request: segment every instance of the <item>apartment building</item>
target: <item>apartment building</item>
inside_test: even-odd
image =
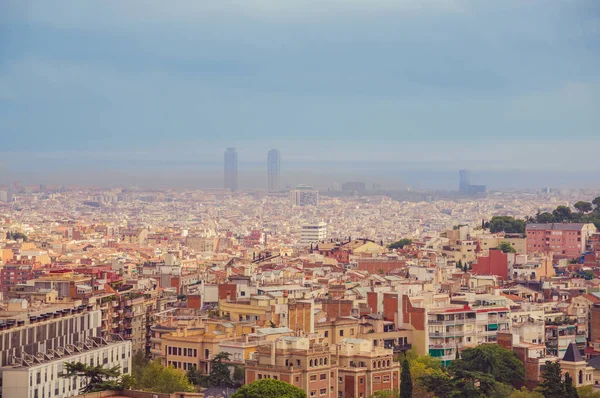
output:
[[[327,237],[327,225],[324,221],[312,224],[306,224],[302,225],[300,233],[300,243],[304,245],[315,244],[319,242],[324,241]]]
[[[238,339],[255,331],[255,325],[248,323],[218,322],[205,322],[202,326],[195,328],[179,328],[174,332],[162,335],[160,347],[162,353],[160,354],[163,364],[173,366],[184,371],[193,368],[195,368],[206,375],[210,372],[210,362],[221,350],[220,343],[227,341],[232,341]]]
[[[24,314],[4,321],[0,326],[0,368],[11,364],[12,358],[24,355],[35,355],[39,352],[44,352],[48,350],[53,350],[91,338],[101,337],[101,312],[90,307],[79,306],[75,308],[58,310],[54,312],[32,314],[28,316]]]
[[[428,352],[432,356],[438,358],[447,364],[456,358],[457,352],[464,348],[487,343],[496,343],[498,331],[511,331],[511,323],[510,310],[504,297],[489,295],[478,295],[472,303],[451,306],[446,308],[427,309]]]
[[[574,223],[549,223],[545,224],[527,224],[526,228],[527,240],[527,253],[544,252],[551,252],[556,256],[566,258],[573,258],[578,257],[585,252],[587,240],[594,234],[598,232],[594,224]]]
[[[308,397],[345,398],[366,398],[372,396],[375,392],[385,390],[390,391],[399,387],[400,365],[393,361],[393,351],[382,347],[373,347],[371,341],[353,338],[347,338],[334,345],[319,343],[306,337],[292,336],[285,336],[279,338],[270,345],[259,347],[254,360],[246,362],[246,383],[262,379],[276,379],[292,384],[306,391]]]
[[[107,368],[118,366],[123,374],[130,374],[132,366],[131,342],[120,339],[108,340],[96,337],[63,346],[53,350],[49,350],[43,355],[31,355],[23,353],[21,357],[14,357],[12,365],[0,368],[2,376],[2,384],[0,397],[9,398],[58,398],[78,396],[81,388],[85,386],[86,380],[82,378],[67,379],[62,377],[65,363],[78,362],[88,364],[92,366],[101,365]]]

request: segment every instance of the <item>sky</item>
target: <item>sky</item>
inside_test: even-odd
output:
[[[506,173],[506,181],[519,172],[544,173],[551,183],[552,174],[600,176],[600,2],[593,0],[199,0],[62,0],[50,1],[0,0],[0,172],[8,179],[119,183],[144,176],[146,183],[162,182],[196,178],[205,185],[219,185],[224,148],[237,147],[241,166],[248,165],[248,187],[261,181],[267,150],[277,148],[281,151],[282,171],[289,170],[291,184],[312,178],[301,171],[310,169],[313,176],[334,170],[346,173],[329,179],[351,178],[353,172],[373,182],[387,179],[390,170],[452,172],[464,167],[483,173]],[[429,183],[414,178],[409,184]]]

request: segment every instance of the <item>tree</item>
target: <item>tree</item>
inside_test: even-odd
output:
[[[156,360],[148,363],[141,372],[141,376],[139,380],[136,380],[135,387],[147,391],[160,393],[187,392],[191,392],[195,391],[194,387],[188,379],[183,371],[176,369],[171,366],[164,366],[160,364],[160,361]]]
[[[268,379],[262,379],[244,386],[237,390],[230,398],[306,398],[306,392],[299,388],[290,384],[278,380]]]
[[[390,391],[388,390],[379,390],[372,394],[370,398],[397,398],[398,394],[397,390]]]
[[[510,242],[504,241],[499,244],[499,245],[496,249],[500,250],[504,253],[516,253],[516,249],[512,246]]]
[[[544,212],[537,215],[536,220],[536,222],[541,223],[550,223],[554,222],[554,215],[548,212]]]
[[[407,238],[403,238],[405,239],[402,239],[389,245],[388,246],[389,249],[402,249],[404,246],[412,244],[412,240]]]
[[[545,398],[564,398],[565,392],[562,377],[560,363],[547,361],[541,376],[542,380],[537,389]]]
[[[578,394],[580,398],[600,398],[600,392],[598,392],[594,391],[594,387],[592,385],[588,385],[588,386],[581,387],[577,389]]]
[[[459,259],[456,265],[456,267],[462,270],[463,268],[463,264],[461,260]]]
[[[449,367],[454,371],[479,372],[491,375],[497,382],[514,385],[524,380],[525,372],[524,366],[514,353],[496,344],[485,344],[472,348],[467,348],[462,351],[462,359],[453,361]]]
[[[592,203],[595,207],[594,211],[599,212],[600,212],[600,197],[596,197],[593,201],[592,199]]]
[[[510,398],[544,398],[544,397],[540,392],[528,390],[526,387],[522,387],[521,389],[513,392],[509,397]]]
[[[210,373],[208,376],[208,387],[214,387],[212,386],[223,387],[235,387],[235,384],[232,379],[231,375],[230,366],[222,361],[229,361],[230,357],[230,354],[226,352],[221,352],[215,355],[211,361],[210,368]]]
[[[490,232],[495,233],[500,232],[525,234],[525,221],[509,216],[493,216],[489,223]]]
[[[552,214],[554,218],[555,222],[564,222],[570,220],[572,216],[572,212],[570,208],[566,206],[558,206],[553,212]]]
[[[408,360],[412,379],[413,389],[413,398],[429,398],[433,396],[421,383],[421,379],[422,377],[436,373],[443,373],[441,361],[429,355],[418,356],[415,350],[409,350],[402,354],[399,362],[403,362],[404,358]]]
[[[413,392],[413,385],[408,361],[405,357],[402,366],[401,376],[400,393],[399,398],[412,398]]]
[[[65,370],[60,377],[67,378],[85,378],[84,386],[80,389],[80,393],[84,394],[92,392],[121,389],[120,380],[121,373],[119,365],[112,368],[105,368],[101,365],[93,366],[78,362],[64,363]]]
[[[574,204],[574,208],[580,212],[581,213],[587,213],[592,211],[593,210],[593,206],[592,203],[583,201],[578,201],[578,202]]]
[[[563,381],[564,386],[565,394],[564,393],[565,398],[579,398],[578,392],[577,391],[573,384],[572,377],[571,379],[570,373],[567,372],[565,375],[564,382]]]

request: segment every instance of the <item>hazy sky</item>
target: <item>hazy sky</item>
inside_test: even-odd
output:
[[[221,161],[226,146],[237,146],[241,162],[265,161],[268,148],[280,148],[283,162],[332,161],[387,161],[410,162],[432,168],[485,170],[528,169],[600,171],[600,2],[571,0],[463,0],[113,0],[32,1],[2,0],[0,6],[0,155],[6,165],[23,158],[31,169],[94,167],[99,171],[106,165],[182,162]]]

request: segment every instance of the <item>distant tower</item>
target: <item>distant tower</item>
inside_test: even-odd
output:
[[[280,189],[280,154],[278,150],[273,149],[268,152],[267,159],[267,188],[271,191]]]
[[[227,148],[224,154],[224,187],[232,192],[238,190],[238,156],[235,148]]]
[[[459,170],[460,177],[459,184],[459,192],[462,194],[469,194],[470,192],[471,187],[470,176],[470,172],[467,170]]]

